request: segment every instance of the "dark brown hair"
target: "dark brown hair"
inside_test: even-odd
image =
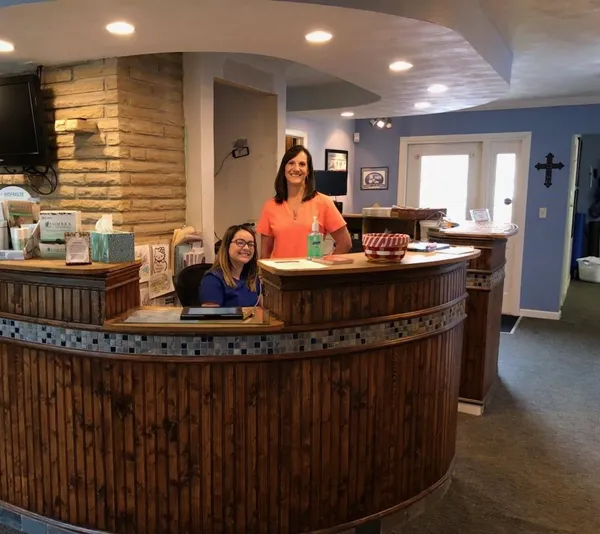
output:
[[[256,234],[253,228],[249,225],[235,225],[228,228],[224,235],[218,252],[215,258],[211,271],[220,271],[226,284],[230,287],[234,288],[236,284],[231,271],[232,265],[229,253],[230,246],[236,233],[240,231],[245,231],[251,234],[254,240],[255,244],[254,254],[248,263],[243,267],[242,276],[245,277],[246,284],[250,290],[255,292],[257,290],[258,270],[258,252],[256,244]]]
[[[317,193],[316,188],[313,161],[311,154],[303,145],[297,145],[290,148],[284,155],[281,161],[275,181],[275,200],[277,204],[281,204],[288,199],[288,193],[287,180],[285,174],[285,170],[287,163],[298,155],[303,152],[306,154],[308,171],[305,183],[305,189],[302,201],[305,202],[315,197]]]

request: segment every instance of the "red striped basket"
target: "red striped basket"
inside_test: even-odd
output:
[[[405,256],[410,239],[409,235],[403,234],[381,233],[367,233],[362,236],[363,249],[368,259],[372,261],[389,262],[400,262]]]

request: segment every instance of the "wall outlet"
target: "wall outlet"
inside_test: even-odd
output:
[[[546,207],[543,207],[539,208],[539,218],[541,219],[545,219],[547,216],[547,209]]]

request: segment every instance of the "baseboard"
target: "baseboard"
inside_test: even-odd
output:
[[[521,309],[519,314],[523,317],[542,319],[551,320],[560,320],[561,316],[561,311],[553,312],[538,310]]]
[[[458,401],[458,412],[463,413],[470,415],[477,416],[482,416],[484,412],[485,408],[485,404],[477,404],[466,402]]]

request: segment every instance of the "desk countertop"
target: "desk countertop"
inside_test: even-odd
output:
[[[355,253],[344,255],[353,259],[353,263],[349,264],[323,266],[319,263],[317,268],[305,268],[308,260],[298,259],[264,260],[259,261],[260,268],[269,273],[280,276],[305,276],[371,273],[404,270],[432,267],[466,261],[476,258],[480,253],[477,249],[469,253],[455,254],[449,252],[434,252],[430,253],[408,252],[400,263],[394,263],[374,262],[367,259],[364,253]],[[299,268],[292,267],[296,261]]]

